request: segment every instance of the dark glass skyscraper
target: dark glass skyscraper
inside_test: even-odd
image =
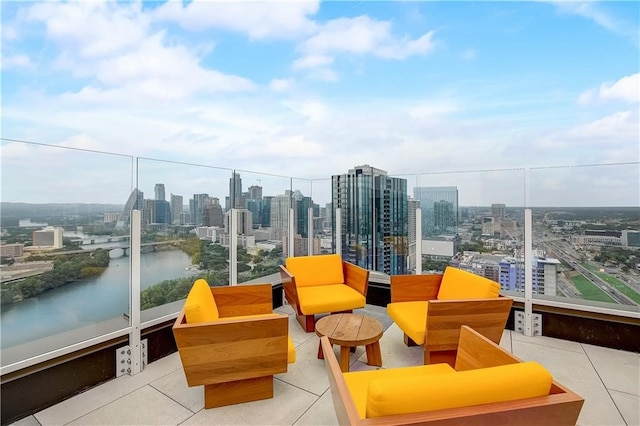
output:
[[[405,179],[389,177],[386,171],[363,165],[350,170],[347,174],[332,176],[332,215],[333,245],[341,244],[343,259],[367,269],[382,272],[390,275],[407,273],[408,237],[408,212],[407,183]],[[336,235],[336,208],[341,208],[342,229],[340,236]]]
[[[457,235],[458,221],[458,192],[457,187],[416,187],[414,190],[414,198],[419,201],[422,213],[422,237],[426,239],[447,236],[453,236]]]

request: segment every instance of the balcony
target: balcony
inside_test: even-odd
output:
[[[335,424],[323,363],[316,358],[318,339],[314,334],[304,334],[292,317],[289,328],[298,351],[298,361],[277,378],[274,400],[203,411],[201,389],[187,387],[171,334],[171,325],[182,305],[188,280],[200,275],[219,286],[255,281],[273,283],[275,308],[286,313],[280,284],[271,269],[289,255],[302,255],[343,249],[331,243],[333,235],[342,235],[346,212],[334,211],[335,229],[315,229],[313,203],[331,201],[331,179],[305,179],[232,169],[3,140],[3,202],[19,201],[24,193],[55,204],[44,215],[30,206],[3,206],[2,242],[26,241],[47,268],[28,262],[30,272],[2,270],[3,299],[2,320],[2,423],[37,424]],[[601,242],[572,241],[572,231],[560,229],[552,236],[545,233],[560,221],[541,205],[562,206],[567,197],[566,186],[540,188],[541,181],[587,181],[591,175],[614,173],[628,177],[627,182],[638,182],[638,163],[555,168],[513,169],[390,176],[407,180],[407,196],[424,187],[457,187],[468,224],[460,224],[459,231],[469,231],[468,242],[491,251],[483,258],[465,254],[447,260],[480,273],[491,270],[517,302],[501,343],[522,359],[540,361],[559,381],[586,398],[579,424],[639,424],[640,317],[637,273],[592,260],[598,247],[612,247],[610,236],[593,236]],[[386,318],[384,307],[389,298],[388,275],[373,273],[366,312],[381,319],[387,328],[381,343],[384,368],[420,364],[420,349],[404,347],[399,330]],[[407,264],[416,274],[431,269],[422,257],[452,245],[454,240],[434,239],[431,245],[414,243],[408,253],[387,245],[375,252],[373,239],[359,238],[360,231],[350,239],[360,243],[347,247],[352,256],[383,265]],[[260,222],[261,248],[250,253],[257,238],[246,225],[247,213],[221,216],[223,206],[236,206],[235,194],[225,199],[240,177],[246,186],[259,187],[269,199],[269,229]],[[535,250],[563,258],[561,269],[547,276],[544,268],[532,278],[524,266]],[[121,369],[115,353],[122,347],[134,347],[144,340],[148,356],[129,371]],[[57,286],[39,294],[30,286],[12,288],[8,284],[47,273],[50,265],[56,273],[49,277]],[[517,330],[533,325],[520,323],[515,315],[528,309],[540,317],[541,335],[530,338]],[[106,265],[64,261],[79,254],[94,261],[106,246],[110,254]],[[197,230],[203,247],[193,253],[185,243],[202,223],[219,220],[216,225]],[[489,205],[508,200],[504,223],[494,222]],[[170,224],[166,222],[167,204],[161,202],[165,186],[178,207]],[[415,236],[432,231],[417,210],[410,227]],[[19,169],[20,165],[35,158],[54,159],[45,170]],[[70,182],[60,166],[80,163],[94,166],[75,173]],[[591,195],[572,192],[572,208],[591,205]],[[352,369],[366,369],[360,349],[352,358]],[[35,182],[47,182],[48,187],[23,185],[30,173]],[[510,260],[499,264],[488,257],[508,253]],[[488,189],[501,184],[500,201]],[[43,231],[46,223],[64,231]],[[300,226],[315,238],[301,238]],[[622,207],[634,219],[639,211]],[[374,200],[367,199],[370,216]],[[620,207],[604,205],[604,212]],[[90,194],[91,199],[79,199],[80,194]],[[58,243],[65,251],[54,251]]]
[[[140,373],[134,376],[122,376],[20,420],[14,425],[96,425],[119,424],[172,425],[186,424],[263,425],[337,425],[323,361],[317,359],[318,339],[314,333],[303,333],[289,307],[285,306],[276,310],[290,315],[290,332],[297,349],[297,362],[290,365],[287,373],[276,376],[273,399],[207,410],[203,409],[203,393],[201,387],[188,388],[179,358],[175,353],[150,364]],[[579,418],[579,425],[640,425],[640,393],[639,388],[640,354],[545,337],[528,337],[506,329],[500,345],[524,360],[534,360],[545,366],[557,380],[586,399]],[[384,308],[369,304],[361,313],[376,317],[384,324],[385,332],[380,342],[384,368],[419,365],[423,358],[421,347],[404,347],[402,332],[388,319]],[[350,372],[374,368],[367,365],[364,350],[359,347],[351,357]]]

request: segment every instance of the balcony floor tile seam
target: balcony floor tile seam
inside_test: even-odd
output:
[[[169,399],[180,405],[195,415],[196,414],[202,410],[195,411],[195,412],[188,407],[184,404],[172,397],[168,394],[155,386],[151,383],[150,383],[145,386],[148,386],[152,388],[160,393]]]
[[[323,394],[316,398],[316,399],[307,409],[303,411],[299,417],[294,421],[293,420],[292,425],[296,425],[306,414],[308,412],[314,407],[314,405],[318,403],[322,397],[323,396],[328,392],[330,392],[330,388],[328,388]]]
[[[326,391],[326,390],[320,395],[294,384],[287,381],[283,378],[274,376],[274,380],[277,380],[287,385],[291,386],[295,388],[303,391],[313,396],[313,397],[320,398]]]

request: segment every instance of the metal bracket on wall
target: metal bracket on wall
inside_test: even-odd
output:
[[[131,373],[132,356],[132,352],[131,347],[128,345],[116,349],[116,377]],[[148,360],[147,339],[143,339],[145,340],[141,340],[141,370],[143,370],[147,364]]]
[[[516,310],[515,313],[515,319],[514,330],[519,333],[524,334],[525,326],[525,312]],[[532,313],[532,322],[533,336],[542,336],[542,314],[536,313]]]

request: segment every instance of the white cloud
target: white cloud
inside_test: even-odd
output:
[[[592,21],[598,25],[615,34],[621,35],[628,38],[633,44],[638,45],[638,21],[632,16],[617,16],[605,9],[606,7],[599,3],[608,3],[606,2],[600,2],[593,0],[582,1],[576,0],[537,0],[553,4],[561,13],[576,15]]]
[[[269,89],[270,89],[275,92],[283,92],[291,90],[293,86],[293,84],[292,80],[288,79],[272,79],[269,84]]]
[[[63,49],[72,50],[79,56],[83,58],[97,58],[117,54],[145,40],[150,23],[148,19],[141,9],[141,3],[122,4],[118,2],[103,2],[91,1],[72,3],[38,3],[31,7],[27,14],[27,19],[43,22],[46,26],[47,36],[59,44]]]
[[[416,39],[412,39],[408,36],[398,37],[391,34],[391,23],[387,21],[379,21],[366,16],[360,16],[355,18],[340,18],[332,20],[321,26],[315,35],[301,43],[300,49],[306,56],[319,55],[331,53],[369,54],[386,59],[403,59],[415,55],[424,55],[430,53],[434,47],[432,39],[434,33],[431,31]]]
[[[590,89],[582,93],[577,100],[578,104],[583,105],[591,104],[597,101],[622,101],[630,103],[636,103],[640,102],[640,73],[636,73],[628,76],[623,77],[614,83],[608,82],[602,83],[598,89]]]
[[[15,55],[3,56],[0,60],[0,68],[4,70],[18,68],[28,68],[33,65],[28,55],[22,54],[17,54]]]
[[[99,103],[172,101],[205,94],[255,90],[256,84],[245,78],[227,74],[200,66],[202,58],[213,51],[213,44],[208,42],[187,46],[170,39],[165,30],[153,33],[148,13],[142,11],[139,3],[132,4],[85,2],[73,3],[42,3],[31,7],[26,15],[29,19],[45,22],[48,37],[60,47],[60,53],[52,65],[58,69],[68,71],[74,76],[87,80],[88,84],[80,90],[64,94],[64,100]]]
[[[300,70],[321,67],[325,67],[330,65],[334,62],[334,58],[326,55],[310,55],[300,58],[296,59],[293,64],[293,70]]]
[[[170,1],[164,4],[154,11],[153,15],[155,20],[176,22],[184,28],[193,31],[200,31],[210,28],[218,28],[246,34],[252,39],[281,39],[296,38],[301,35],[308,34],[314,30],[315,24],[309,17],[317,13],[320,2],[316,0],[274,1],[267,0],[255,1],[223,1],[195,0],[186,4],[181,1]]]

